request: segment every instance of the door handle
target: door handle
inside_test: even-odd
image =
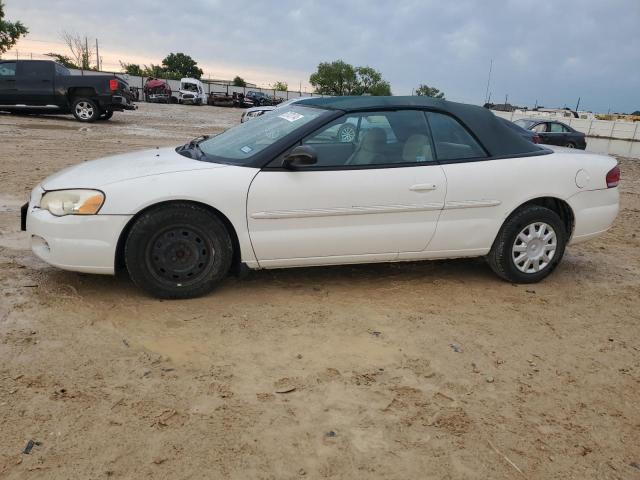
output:
[[[409,190],[418,192],[427,191],[432,191],[437,189],[437,185],[433,184],[416,184],[409,187]]]

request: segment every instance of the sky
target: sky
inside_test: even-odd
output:
[[[288,82],[290,90],[311,89],[307,81],[320,62],[341,59],[356,66],[370,66],[380,71],[396,95],[408,95],[421,83],[441,89],[449,100],[480,104],[485,102],[491,60],[493,64],[489,89],[492,101],[519,105],[575,108],[580,97],[580,110],[623,112],[640,110],[640,0],[309,0],[179,0],[4,0],[7,20],[21,20],[31,31],[17,46],[19,56],[52,51],[66,53],[60,32],[69,31],[99,41],[104,69],[119,70],[119,63],[159,64],[169,52],[182,52],[192,56],[205,72],[205,78],[233,78],[236,74],[262,87],[278,81]]]

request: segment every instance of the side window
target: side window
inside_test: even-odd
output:
[[[567,131],[564,127],[564,126],[558,123],[549,123],[550,128],[549,131],[549,132],[554,133],[563,133],[566,131]]]
[[[547,131],[546,123],[540,123],[532,128],[532,131],[539,133],[543,133]]]
[[[55,72],[57,76],[66,76],[70,75],[70,71],[65,67],[61,65],[56,63],[55,66]]]
[[[15,76],[16,72],[16,63],[14,62],[3,62],[5,63],[0,63],[0,77],[2,77]]]
[[[318,157],[317,166],[323,167],[342,166],[360,166],[375,165],[410,164],[433,162],[435,158],[431,144],[428,126],[423,112],[412,110],[373,112],[348,114],[326,125],[310,135],[302,141],[302,145],[308,145],[315,149]]]
[[[438,160],[453,160],[473,158],[483,158],[487,156],[484,150],[465,128],[454,118],[448,115],[432,112],[427,112],[427,116],[432,133],[435,145],[435,149]]]
[[[39,78],[50,78],[52,75],[51,62],[30,61],[26,61],[19,64],[18,73],[20,77]]]

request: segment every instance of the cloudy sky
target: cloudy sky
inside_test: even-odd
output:
[[[30,35],[18,44],[19,54],[65,51],[59,35],[64,30],[99,39],[104,68],[117,69],[120,60],[130,63],[159,63],[167,53],[180,51],[192,55],[211,78],[230,78],[238,74],[253,83],[265,86],[279,80],[287,81],[291,89],[308,88],[308,78],[319,62],[342,59],[355,65],[368,65],[378,69],[391,84],[394,95],[409,94],[420,82],[442,89],[450,100],[477,103],[484,101],[491,58],[494,62],[490,89],[492,101],[503,101],[508,94],[510,104],[574,107],[581,96],[581,107],[599,112],[640,110],[640,0],[385,0],[266,0],[260,1],[224,0],[4,0],[7,19],[20,19],[30,28]]]

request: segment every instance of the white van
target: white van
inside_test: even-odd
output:
[[[207,105],[207,97],[204,85],[200,80],[191,78],[182,78],[180,82],[180,87],[177,100],[180,104]]]

